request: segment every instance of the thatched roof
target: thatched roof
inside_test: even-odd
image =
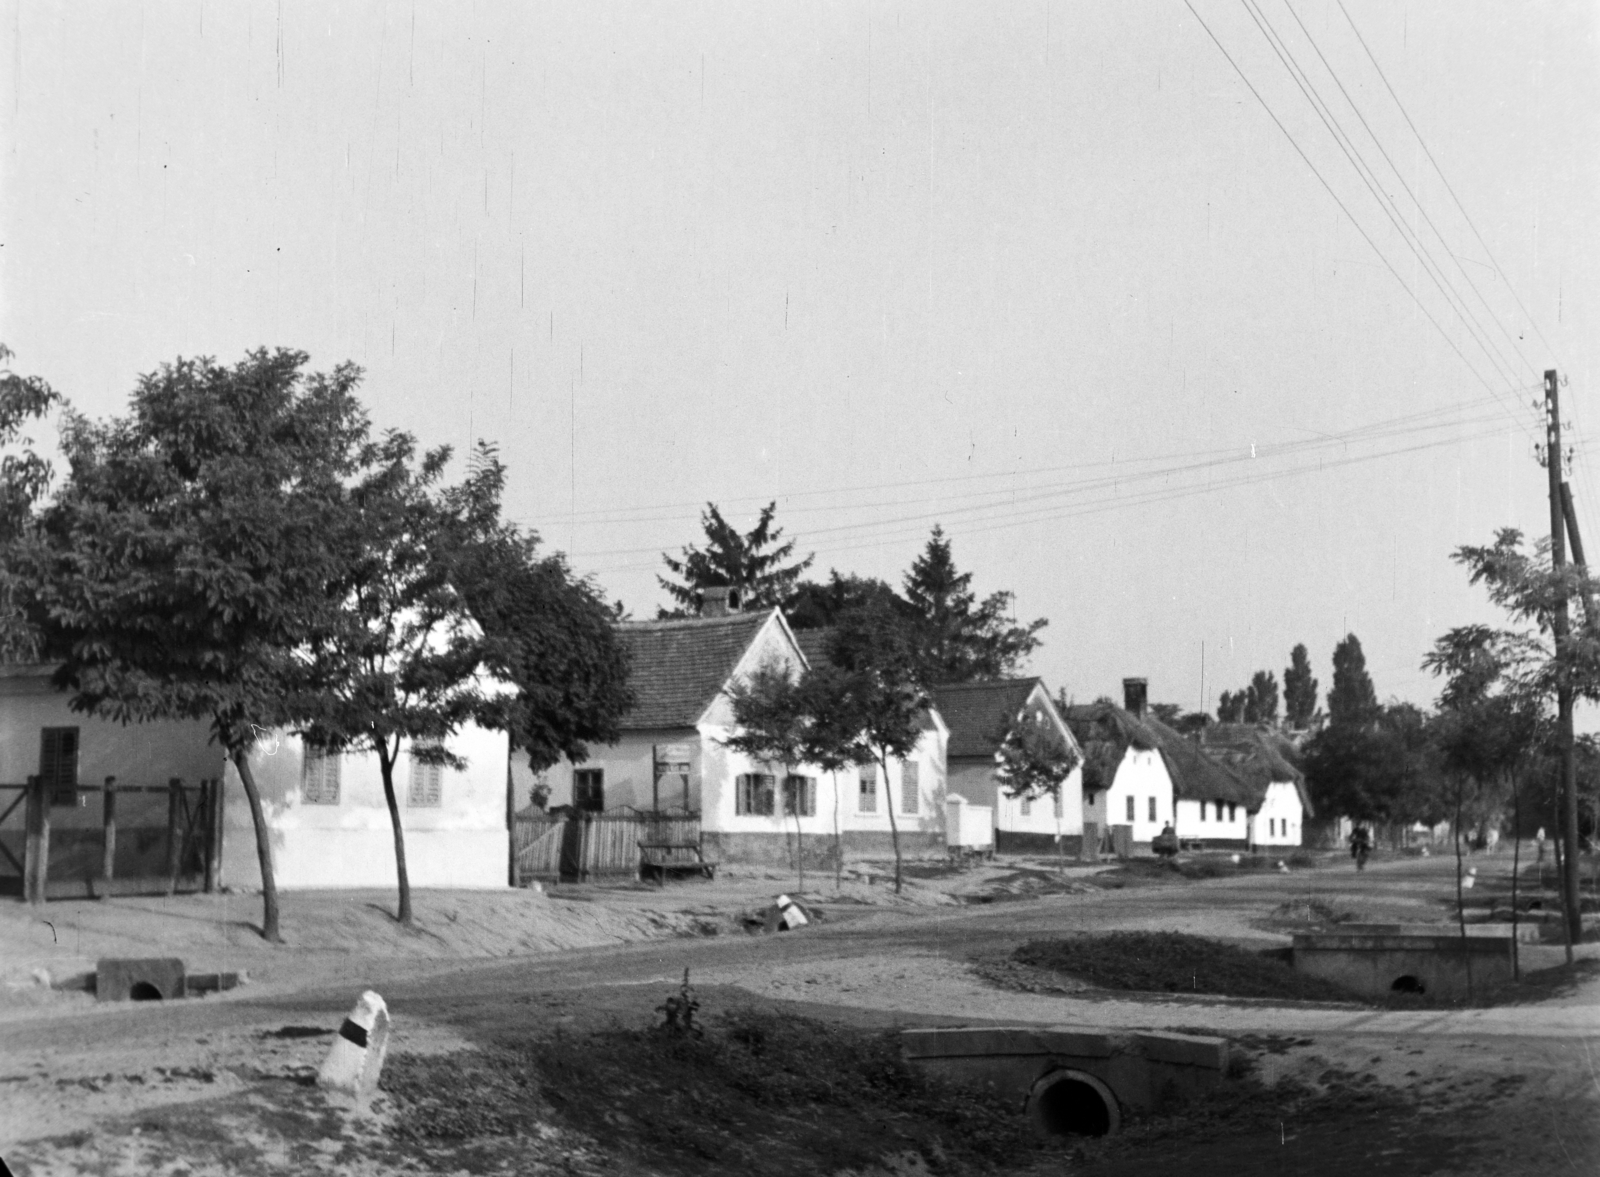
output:
[[[1258,792],[1249,783],[1190,740],[1148,715],[1140,718],[1112,704],[1103,702],[1067,708],[1066,720],[1085,751],[1084,782],[1085,792],[1099,792],[1109,787],[1128,748],[1159,751],[1173,785],[1176,799],[1218,801],[1245,805],[1248,810],[1258,807],[1265,792],[1265,784]]]
[[[1276,729],[1265,725],[1233,724],[1217,724],[1207,727],[1202,734],[1202,746],[1208,754],[1225,762],[1235,774],[1248,782],[1263,798],[1269,785],[1275,783],[1289,783],[1295,786],[1306,816],[1314,816],[1304,774],[1298,766],[1299,752],[1292,741]]]

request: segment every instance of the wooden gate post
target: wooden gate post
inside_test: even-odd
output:
[[[205,879],[204,888],[207,893],[214,893],[219,887],[223,829],[222,813],[223,795],[223,778],[212,778],[207,793],[205,863]]]
[[[104,781],[103,798],[103,847],[102,874],[103,890],[100,897],[105,898],[111,895],[113,886],[117,833],[116,796],[116,776],[107,776]]]
[[[24,898],[31,904],[44,904],[48,871],[49,843],[49,800],[46,783],[41,775],[27,777],[26,825],[24,865]]]
[[[169,897],[175,893],[180,861],[181,841],[179,833],[179,819],[182,796],[182,780],[176,777],[169,779],[169,800],[167,826],[167,893]]]

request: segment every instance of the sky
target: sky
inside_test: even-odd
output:
[[[938,523],[979,592],[1013,591],[1018,619],[1050,619],[1030,668],[1080,701],[1119,692],[1123,676],[1147,676],[1152,699],[1205,708],[1305,642],[1325,691],[1338,638],[1358,634],[1379,695],[1427,704],[1438,690],[1418,663],[1446,628],[1497,617],[1450,556],[1508,526],[1547,535],[1541,373],[1557,368],[1580,523],[1600,538],[1600,410],[1592,407],[1600,323],[1600,82],[1595,5],[1544,0],[1154,0],[1124,3],[344,3],[7,3],[0,12],[0,340],[90,417],[121,412],[138,377],[183,354],[234,362],[255,346],[301,348],[318,369],[353,360],[374,422],[457,450],[487,438],[510,468],[506,509],[641,618],[662,605],[660,553],[696,541],[705,502],[747,528],[764,502],[814,566],[899,581]]]

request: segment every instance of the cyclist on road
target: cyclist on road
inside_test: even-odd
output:
[[[1350,836],[1351,855],[1355,860],[1358,871],[1362,870],[1367,859],[1372,852],[1373,844],[1371,831],[1363,824],[1355,828]]]

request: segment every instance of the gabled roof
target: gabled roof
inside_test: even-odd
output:
[[[1101,702],[1067,708],[1066,720],[1086,750],[1085,789],[1095,791],[1110,787],[1112,775],[1128,748],[1159,751],[1173,786],[1175,798],[1189,800],[1213,800],[1246,805],[1247,811],[1259,807],[1266,785],[1258,792],[1245,780],[1205,752],[1192,741],[1148,715],[1140,718],[1113,704]]]
[[[832,627],[792,630],[796,642],[809,666],[822,666],[828,664],[831,660],[828,655],[828,647],[834,632]]]
[[[949,756],[953,758],[969,757],[991,759],[1035,689],[1043,684],[1038,677],[938,685],[930,690],[931,699],[950,729]]]
[[[636,695],[636,704],[620,723],[624,730],[693,727],[721,692],[746,651],[777,610],[764,611],[709,618],[619,623],[616,630],[630,656],[630,683]]]
[[[1235,774],[1248,781],[1263,796],[1271,783],[1292,783],[1296,789],[1306,816],[1312,816],[1313,812],[1303,771],[1296,764],[1299,754],[1292,740],[1272,727],[1242,724],[1215,724],[1207,727],[1202,734],[1202,744],[1208,753],[1225,761]]]

